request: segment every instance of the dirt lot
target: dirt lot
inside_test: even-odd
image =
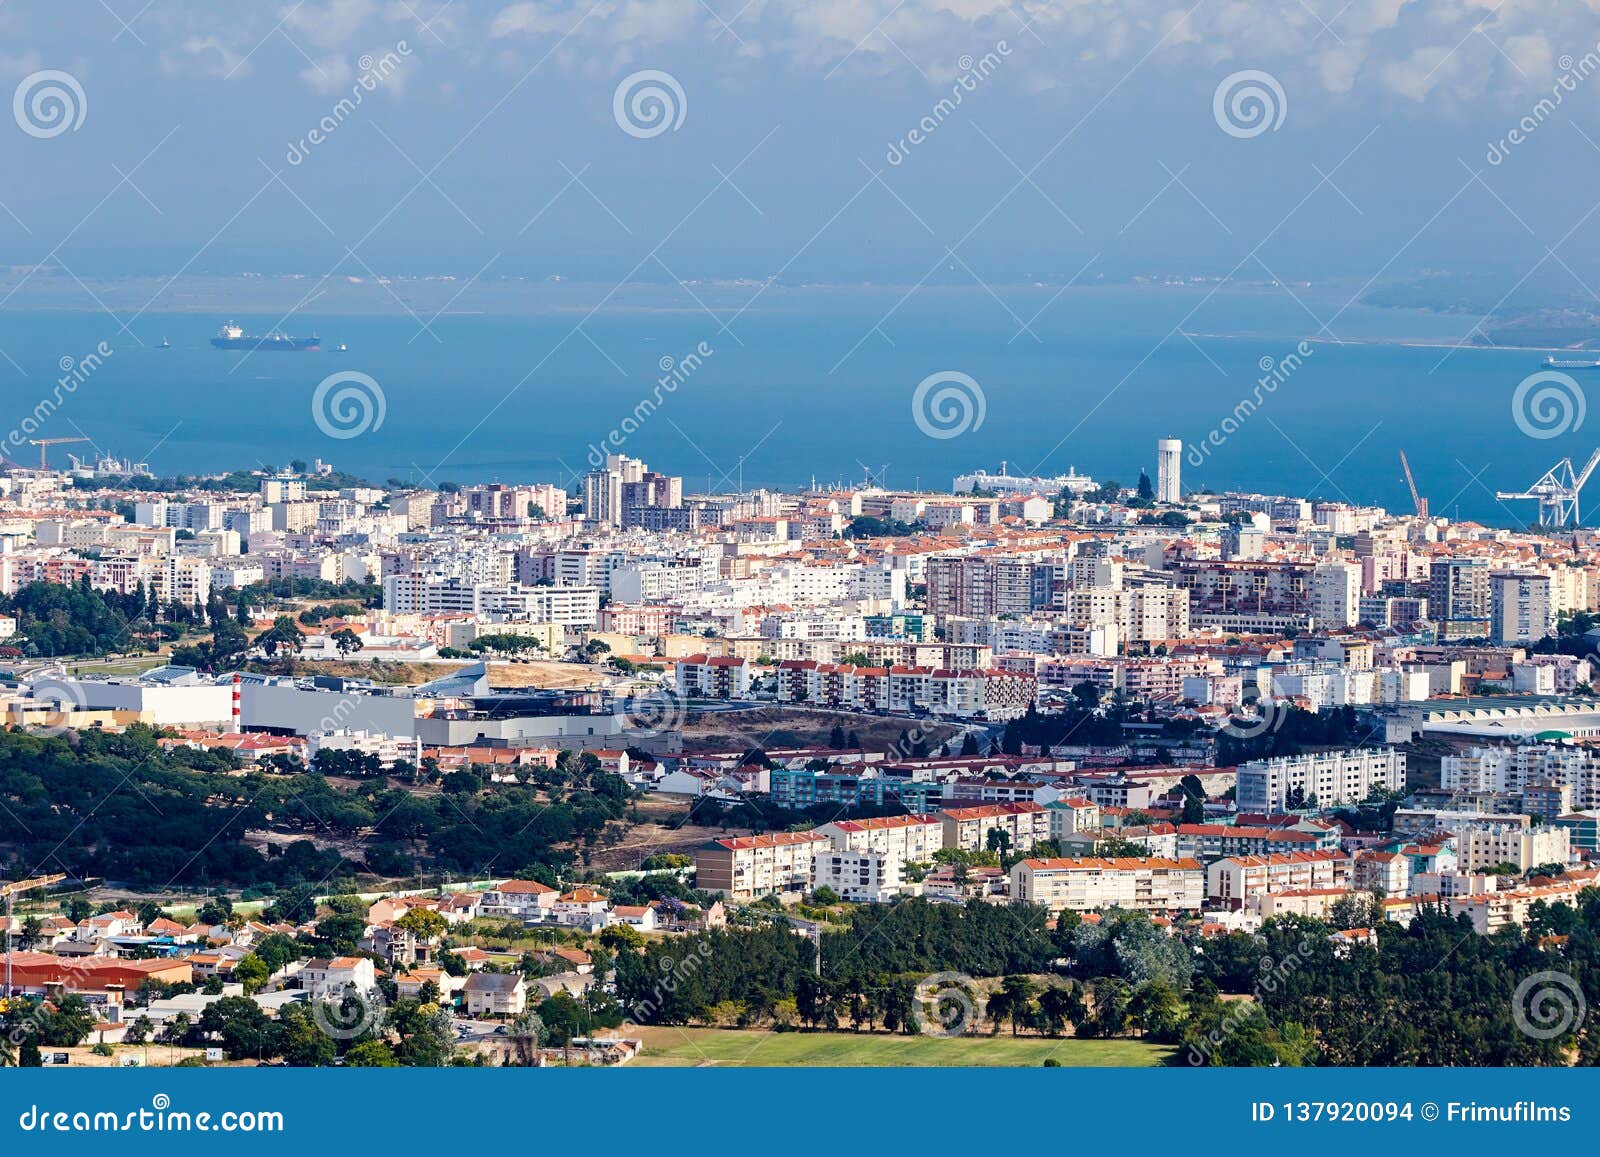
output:
[[[643,817],[640,823],[628,826],[621,841],[597,851],[593,858],[593,867],[605,871],[637,870],[645,856],[657,853],[691,853],[693,849],[711,840],[749,833],[748,829],[739,829],[683,824],[690,806],[687,798],[652,794],[640,800],[637,806]]]
[[[416,685],[453,674],[461,670],[460,663],[405,663],[382,661],[371,662],[297,661],[292,664],[292,673],[298,676],[323,675],[345,678],[367,678],[379,683],[393,685]],[[488,667],[489,682],[492,688],[583,688],[599,685],[603,677],[599,668],[583,664],[532,661],[527,663],[491,662]],[[272,670],[281,672],[283,664],[272,664]]]
[[[960,729],[947,724],[925,721],[918,725],[902,720],[813,709],[782,707],[762,707],[733,711],[707,712],[691,717],[683,730],[684,750],[692,752],[718,751],[759,746],[765,749],[816,746],[827,746],[834,725],[854,733],[868,750],[885,750],[897,742],[902,731],[910,733],[918,726],[930,751],[946,740],[961,735]]]

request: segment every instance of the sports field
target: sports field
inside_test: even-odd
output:
[[[632,1066],[786,1067],[791,1066],[888,1067],[1038,1067],[1049,1057],[1066,1066],[1141,1067],[1161,1064],[1171,1049],[1132,1040],[1080,1041],[1069,1039],[1013,1038],[1009,1035],[944,1037],[815,1032],[774,1032],[699,1028],[643,1027],[627,1030],[643,1039],[645,1047]]]

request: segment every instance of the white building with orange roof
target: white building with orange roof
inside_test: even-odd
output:
[[[1053,914],[1063,911],[1083,912],[1107,908],[1126,908],[1162,913],[1199,912],[1205,900],[1205,872],[1198,860],[1131,857],[1032,859],[1019,861],[1010,872],[1012,900],[1043,905]]]
[[[1298,889],[1325,888],[1348,888],[1351,878],[1351,859],[1340,851],[1322,850],[1318,851],[1232,856],[1219,859],[1207,866],[1207,898],[1214,903],[1235,909],[1249,906],[1265,893]]]
[[[968,851],[987,850],[990,831],[999,830],[1005,834],[1009,852],[1026,852],[1041,840],[1048,839],[1050,820],[1047,808],[1036,803],[1016,802],[947,809],[940,813],[944,827],[943,846]]]
[[[342,956],[330,958],[309,959],[296,975],[300,987],[312,994],[314,998],[336,998],[353,986],[357,991],[366,992],[376,987],[376,974],[373,962],[369,957]]]
[[[711,842],[695,850],[696,886],[703,890],[743,900],[784,892],[800,892],[811,888],[814,858],[831,845],[827,836],[814,832],[776,832],[768,834],[726,838]]]
[[[901,863],[929,863],[944,846],[945,825],[942,816],[932,814],[915,814],[851,820],[838,820],[819,826],[815,832],[828,838],[835,851],[870,851],[885,854]]]
[[[541,919],[553,909],[560,895],[558,890],[533,880],[514,880],[505,882],[485,891],[479,905],[479,913],[486,917],[503,917],[519,919]]]

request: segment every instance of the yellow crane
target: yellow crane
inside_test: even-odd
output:
[[[5,901],[6,933],[6,967],[4,991],[0,995],[8,999],[12,992],[12,950],[13,903],[15,895],[46,887],[64,880],[66,876],[60,873],[16,881],[0,883],[0,893]]]
[[[43,439],[30,439],[29,444],[38,446],[40,450],[39,470],[43,471],[47,469],[47,463],[46,459],[47,449],[50,445],[65,444],[83,442],[90,442],[88,437],[62,437]]]

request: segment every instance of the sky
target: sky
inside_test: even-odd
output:
[[[0,121],[0,267],[61,266],[78,279],[254,272],[554,277],[583,282],[771,278],[797,283],[1081,283],[1150,273],[1383,284],[1439,272],[1487,276],[1492,296],[1536,287],[1591,300],[1600,241],[1600,3],[1571,0],[1201,0],[1193,5],[1159,0],[620,0],[505,3],[427,0],[308,0],[297,4],[170,0],[12,0],[0,6],[0,96],[11,92],[14,126]]]

